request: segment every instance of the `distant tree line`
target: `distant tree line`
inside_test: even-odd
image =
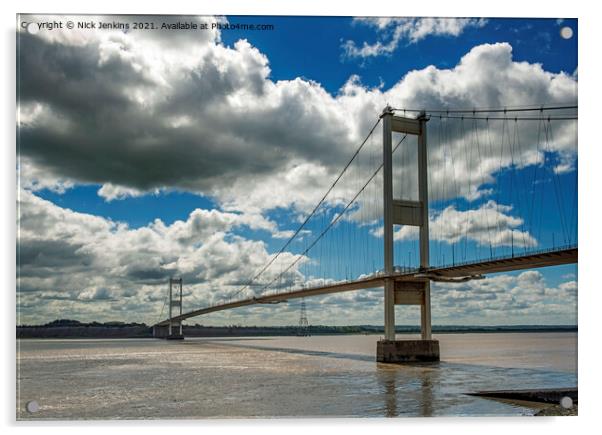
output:
[[[114,321],[106,322],[91,322],[87,323],[69,319],[60,319],[41,325],[19,325],[16,330],[17,338],[152,338],[152,327],[143,323]],[[239,325],[219,326],[205,326],[197,324],[193,325],[184,325],[183,331],[185,336],[194,337],[251,336],[286,336],[297,335],[299,331],[298,326],[243,326]],[[433,325],[433,333],[485,333],[508,332],[577,332],[577,325],[520,325],[478,326]],[[310,325],[309,330],[309,335],[352,334],[379,334],[384,332],[383,327],[376,325],[354,325],[344,326]],[[419,327],[411,325],[400,325],[395,327],[397,333],[420,333]]]

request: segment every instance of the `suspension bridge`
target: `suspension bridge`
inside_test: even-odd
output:
[[[301,212],[300,223],[281,247],[267,258],[243,284],[221,289],[222,299],[213,299],[215,293],[207,294],[207,305],[186,312],[182,311],[182,280],[170,279],[168,317],[153,325],[154,336],[166,338],[182,338],[182,322],[190,318],[220,311],[261,304],[277,304],[300,298],[366,289],[384,288],[384,339],[377,342],[377,360],[382,362],[439,361],[439,344],[431,336],[431,282],[441,282],[447,285],[483,278],[488,274],[577,263],[577,186],[575,169],[577,138],[577,105],[566,104],[551,106],[526,106],[510,108],[450,109],[428,110],[385,108],[350,158],[314,207]],[[415,305],[421,308],[421,337],[417,340],[395,340],[395,305]]]

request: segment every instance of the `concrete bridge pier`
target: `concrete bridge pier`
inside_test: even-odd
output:
[[[168,328],[167,326],[158,326],[156,325],[152,327],[152,330],[153,338],[164,338],[168,336],[169,335]]]
[[[377,361],[388,363],[421,362],[435,362],[440,360],[439,342],[432,339],[431,335],[430,312],[429,314],[430,304],[428,304],[427,296],[430,290],[430,282],[426,280],[424,281],[394,281],[394,305],[419,305],[421,309],[421,338],[414,340],[395,340],[394,324],[385,329],[385,339],[377,342]]]
[[[174,323],[171,325],[153,326],[153,338],[160,338],[169,340],[180,339],[184,339],[184,336],[182,332],[182,327],[181,323],[179,324]]]
[[[431,330],[430,279],[407,281],[396,281],[392,276],[394,272],[394,252],[393,235],[394,225],[410,225],[419,227],[420,267],[426,270],[429,266],[428,190],[426,123],[428,119],[423,112],[417,119],[394,116],[393,110],[387,106],[381,116],[383,123],[383,154],[384,254],[384,269],[388,278],[385,282],[384,300],[385,322],[385,339],[377,343],[377,362],[396,363],[426,361],[440,361],[439,342],[431,339]],[[393,164],[392,131],[418,136],[418,201],[397,199],[393,199]],[[421,305],[421,340],[395,340],[395,309],[395,305]]]

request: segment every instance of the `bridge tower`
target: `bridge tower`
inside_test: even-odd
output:
[[[157,338],[172,339],[183,339],[182,322],[180,318],[182,314],[182,278],[169,278],[169,296],[168,319],[153,326],[153,337]]]
[[[181,310],[176,314],[182,315],[182,278],[169,278],[169,338],[185,338],[182,334],[182,321],[173,319],[174,308]]]
[[[169,297],[170,301],[169,306],[169,312],[168,339],[183,339],[182,323],[181,320],[174,320],[174,307],[176,310],[176,315],[182,315],[182,278],[170,278],[169,283]]]
[[[158,326],[153,327],[153,334],[155,337],[164,338],[168,340],[182,340],[185,336],[182,332],[182,321],[177,317],[182,315],[182,278],[169,278],[169,318],[167,321],[167,328]]]
[[[419,226],[420,268],[426,270],[429,266],[428,190],[427,155],[427,133],[426,124],[428,119],[425,113],[421,113],[417,118],[410,118],[395,116],[393,110],[387,105],[381,116],[383,123],[383,162],[384,246],[384,268],[386,276],[384,295],[384,308],[385,338],[377,343],[377,362],[439,361],[439,342],[431,338],[431,319],[430,282],[429,278],[414,279],[410,281],[398,281],[391,277],[394,272],[393,225]],[[393,161],[392,132],[418,136],[417,164],[418,168],[418,201],[398,199],[393,198]],[[395,340],[395,309],[395,305],[419,305],[421,309],[421,340]]]

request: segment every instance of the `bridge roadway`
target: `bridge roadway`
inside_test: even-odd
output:
[[[378,274],[357,280],[340,282],[317,287],[296,290],[220,304],[192,311],[172,318],[172,322],[180,322],[189,318],[224,310],[258,304],[272,304],[298,298],[365,289],[383,287],[387,278],[402,282],[406,281],[423,281],[429,279],[433,281],[454,282],[461,282],[473,279],[480,279],[486,274],[578,263],[578,248],[574,246],[563,248],[508,257],[495,258],[489,260],[456,264],[450,266],[434,267],[424,270],[416,269],[408,271],[395,273],[389,276]],[[153,326],[165,326],[169,325],[169,318],[158,323]]]

